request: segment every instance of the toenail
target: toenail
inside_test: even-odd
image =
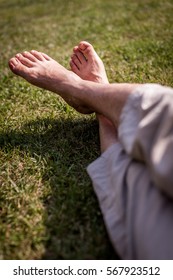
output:
[[[82,51],[85,51],[86,50],[88,46],[86,46],[82,43],[81,42],[80,46],[79,46]]]
[[[79,46],[81,50],[82,49],[83,51],[83,46],[85,50],[85,46],[81,43]]]
[[[21,56],[21,54],[19,53],[15,55],[17,56],[16,57],[20,58]]]

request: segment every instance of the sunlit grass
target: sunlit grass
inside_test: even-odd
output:
[[[97,123],[93,116],[83,116],[77,113],[62,101],[58,96],[43,90],[33,87],[10,72],[7,65],[8,59],[19,51],[34,49],[44,51],[67,67],[73,46],[83,39],[92,42],[105,64],[110,82],[153,82],[173,86],[173,16],[173,4],[171,0],[149,0],[143,1],[109,0],[83,1],[75,0],[55,1],[0,0],[0,112],[0,217],[0,258],[5,259],[106,259],[117,258],[110,244],[96,197],[86,171],[86,166],[99,155],[99,144]]]

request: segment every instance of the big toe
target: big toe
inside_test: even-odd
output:
[[[90,43],[85,41],[81,41],[79,44],[79,48],[81,52],[82,52],[86,55],[93,55],[95,52],[93,47]]]

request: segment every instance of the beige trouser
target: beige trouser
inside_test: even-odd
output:
[[[113,245],[119,254],[123,259],[173,259],[173,89],[157,85],[147,84],[138,87],[133,94],[130,95],[122,113],[119,129],[119,143],[113,145],[104,152],[97,160],[90,164],[87,170],[92,180],[94,188],[98,198],[108,232]]]

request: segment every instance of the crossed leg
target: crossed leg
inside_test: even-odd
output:
[[[91,44],[85,41],[83,41],[79,43],[79,45],[74,47],[70,62],[71,70],[75,73],[81,78],[85,80],[91,81],[104,84],[108,84],[109,82],[106,73],[104,65],[102,61],[96,52]],[[99,127],[100,143],[101,152],[103,152],[110,146],[116,142],[117,142],[117,130],[113,124],[107,118],[100,114],[97,114],[97,118],[99,123]]]
[[[93,111],[104,116],[110,120],[114,128],[116,127],[119,121],[119,117],[122,109],[128,97],[138,85],[120,84],[113,84],[111,85],[106,82],[98,83],[98,75],[100,82],[101,75],[99,69],[96,81],[86,81],[84,75],[86,74],[82,69],[88,69],[92,64],[92,80],[93,78],[93,64],[94,58],[90,59],[89,52],[87,54],[87,59],[86,63],[87,67],[83,68],[78,67],[77,69],[73,69],[75,73],[67,70],[50,57],[42,53],[33,51],[16,55],[9,62],[10,69],[16,74],[22,77],[31,83],[39,87],[44,88],[59,94],[67,102],[78,110],[85,113]],[[161,210],[170,211],[169,208],[164,206],[168,203],[161,197],[158,207],[155,207],[156,211],[156,224],[150,222],[151,227],[145,226],[146,221],[145,216],[141,214],[143,210],[148,220],[148,215],[153,209],[153,202],[158,201],[158,195],[162,196],[157,189],[152,186],[153,194],[152,199],[148,199],[148,196],[151,192],[150,185],[146,184],[143,189],[141,186],[143,180],[139,180],[140,173],[135,170],[136,181],[134,185],[132,186],[134,190],[134,198],[132,202],[139,204],[134,207],[133,203],[130,211],[136,210],[135,213],[142,215],[143,219],[139,218],[136,220],[141,222],[140,224],[136,224],[135,236],[133,236],[133,240],[138,240],[139,242],[136,246],[141,254],[143,250],[141,250],[141,245],[143,246],[144,252],[148,252],[147,258],[151,258],[151,253],[156,253],[153,257],[157,257],[157,248],[161,250],[163,246],[158,247],[157,242],[146,250],[146,244],[151,244],[150,240],[162,241],[163,240],[162,235],[165,233],[171,236],[172,232],[170,228],[172,216],[172,210],[168,213]],[[109,129],[109,125],[104,127],[105,140],[108,136],[109,132],[114,130]],[[156,239],[154,235],[154,225],[157,225],[157,235],[162,236]],[[127,177],[125,182],[134,182],[134,178]],[[126,173],[126,169],[122,168],[117,173],[117,179],[122,170]],[[162,218],[163,226],[158,225],[158,219]],[[129,215],[126,210],[127,218],[134,217],[133,213]],[[95,65],[99,66],[98,61],[95,55]],[[171,248],[171,252],[170,254],[172,258],[172,248],[169,243],[167,248]],[[86,55],[85,50],[81,50],[81,54]],[[129,222],[129,226],[134,224],[134,218],[132,223]],[[147,192],[145,197],[141,191]],[[108,198],[112,197],[111,190]],[[147,235],[142,234],[142,228],[144,233],[147,232]],[[117,197],[120,202],[122,197]],[[162,250],[159,256],[163,256]],[[122,182],[122,188],[118,188],[124,190]],[[90,53],[93,54],[93,53],[90,48]],[[115,205],[110,203],[106,205]],[[115,138],[115,130],[113,134]],[[128,191],[126,197],[128,199]],[[149,212],[145,212],[147,208]],[[162,205],[165,208],[161,209]],[[80,73],[82,73],[81,78],[80,77]],[[137,194],[138,199],[135,198]],[[165,220],[166,222],[166,229],[165,226]],[[150,200],[150,206],[148,203]],[[170,218],[170,221],[166,218]],[[115,227],[115,233],[117,230]],[[146,238],[141,238],[141,236]]]
[[[10,69],[17,75],[19,75],[32,84],[59,94],[67,103],[81,113],[89,113],[94,112],[103,115],[111,121],[114,125],[116,127],[119,121],[119,117],[128,97],[138,85],[132,84],[104,84],[83,80],[73,72],[66,69],[57,62],[45,54],[37,51],[31,51],[18,54],[14,57],[10,59],[9,64]]]

